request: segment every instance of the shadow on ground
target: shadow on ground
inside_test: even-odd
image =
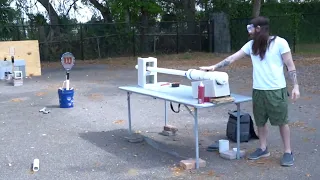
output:
[[[83,139],[89,142],[111,154],[123,160],[130,160],[131,163],[137,164],[137,167],[142,168],[148,168],[148,166],[145,166],[144,161],[154,160],[155,156],[161,157],[158,166],[170,166],[177,163],[181,160],[191,158],[195,158],[195,141],[193,136],[187,136],[179,137],[179,134],[175,137],[171,135],[169,136],[162,136],[155,132],[150,132],[146,135],[145,133],[140,135],[144,138],[142,142],[132,143],[127,140],[126,137],[129,137],[128,130],[124,129],[120,129],[116,130],[99,132],[94,132],[80,133],[79,136]],[[208,136],[211,140],[200,138],[199,143],[200,158],[206,158],[213,154],[218,157],[218,153],[210,152],[206,151],[208,145],[212,144],[219,139],[227,138],[222,134],[211,137]],[[248,145],[250,143],[243,142],[241,144],[242,148]],[[236,143],[230,141],[230,146],[236,146]],[[169,160],[170,163],[166,163],[165,160]],[[185,134],[182,131],[181,134]],[[161,162],[161,159],[165,161]]]

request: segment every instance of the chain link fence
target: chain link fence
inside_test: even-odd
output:
[[[201,21],[197,22],[156,22],[150,23],[146,26],[139,24],[118,23],[102,24],[86,24],[60,25],[56,26],[52,25],[35,27],[36,26],[18,26],[10,27],[10,33],[6,36],[1,37],[2,40],[39,40],[40,54],[42,61],[58,61],[63,53],[68,51],[73,53],[77,59],[87,60],[90,59],[100,59],[113,57],[130,56],[136,56],[154,54],[167,54],[191,51],[210,51],[209,46],[210,43],[209,38],[209,23],[206,21]]]
[[[214,29],[212,21],[180,22],[173,21],[171,22],[150,22],[147,24],[112,23],[108,24],[84,24],[33,26],[13,26],[0,28],[0,41],[19,40],[39,40],[40,53],[41,61],[59,61],[61,55],[65,52],[72,52],[77,59],[87,60],[92,59],[100,59],[116,57],[135,56],[144,56],[162,54],[167,54],[189,52],[195,51],[200,52],[214,52],[213,41],[213,33]],[[319,22],[320,14],[296,14],[292,15],[270,17],[271,29],[271,33],[285,38],[289,43],[294,52],[305,53],[320,53],[320,20]],[[249,18],[241,18],[229,20],[230,27],[231,45],[232,51],[236,51],[242,47],[249,39],[246,27],[250,20]]]
[[[320,54],[320,24],[319,17],[320,19],[320,14],[292,14],[294,15],[278,16],[273,16],[269,17],[270,21],[270,30],[272,35],[276,35],[285,38],[288,42],[293,52],[298,53],[315,53]],[[249,39],[248,32],[247,34],[246,26],[250,21],[252,19],[246,18],[230,20],[231,42],[231,46],[233,51],[240,49]]]

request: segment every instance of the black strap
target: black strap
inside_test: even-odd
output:
[[[257,139],[259,139],[258,135],[256,134],[253,126],[254,126],[253,120],[252,119],[250,115],[250,128],[249,126],[250,130],[250,133],[249,131],[250,135],[250,138]]]
[[[170,106],[172,111],[176,113],[179,113],[180,112],[180,108],[181,104],[178,104],[178,111],[175,111],[173,107],[172,102],[170,102]]]

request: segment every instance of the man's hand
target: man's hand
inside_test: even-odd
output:
[[[295,101],[300,98],[300,96],[299,87],[297,86],[295,86],[292,91],[292,95],[291,99],[294,101]]]
[[[207,66],[199,67],[200,70],[207,71],[214,71],[215,70],[215,66],[214,65],[212,66]]]

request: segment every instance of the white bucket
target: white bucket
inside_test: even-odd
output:
[[[224,152],[229,150],[229,141],[227,140],[222,140],[224,139],[220,140],[219,141],[219,153]]]

